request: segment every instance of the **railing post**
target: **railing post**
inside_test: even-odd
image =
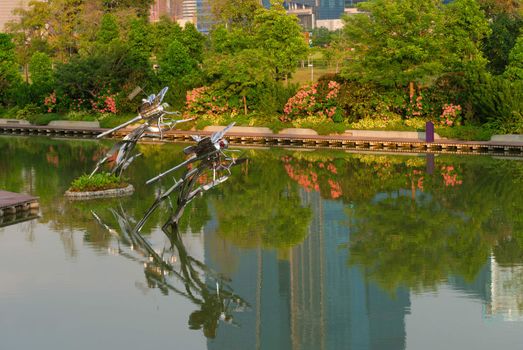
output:
[[[434,125],[431,121],[427,121],[429,122],[426,122],[426,135],[425,140],[427,143],[432,142],[434,142]]]

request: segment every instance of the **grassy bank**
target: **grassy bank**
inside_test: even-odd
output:
[[[254,113],[244,115],[200,116],[197,120],[177,125],[178,129],[187,130],[194,128],[199,130],[210,125],[227,125],[233,122],[238,126],[246,126],[269,127],[274,133],[286,128],[310,128],[322,135],[341,133],[348,129],[394,131],[425,131],[425,121],[421,119],[393,119],[385,121],[378,119],[363,119],[352,123],[344,122],[336,123],[331,120],[314,116],[287,122],[281,122],[278,115],[270,115]],[[29,113],[25,111],[14,113],[5,110],[0,112],[0,118],[17,119],[27,120],[35,125],[45,125],[54,120],[89,121],[98,120],[102,128],[112,128],[133,118],[136,114],[94,114],[78,112],[71,112],[66,114],[48,113]],[[483,126],[465,125],[449,127],[436,126],[436,131],[439,135],[450,139],[467,140],[488,140],[496,131]]]

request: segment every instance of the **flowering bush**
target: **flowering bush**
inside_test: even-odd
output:
[[[460,105],[455,105],[451,103],[452,104],[446,104],[443,106],[441,116],[440,114],[439,120],[440,124],[444,125],[449,126],[459,125],[461,121],[461,113],[462,109]]]
[[[343,117],[342,109],[338,105],[338,97],[341,86],[338,82],[332,80],[330,81],[323,81],[310,85],[303,86],[294,96],[289,99],[284,108],[284,115],[279,119],[285,122],[288,122],[298,118],[313,116],[326,117],[336,122],[342,121]]]
[[[425,111],[425,104],[423,98],[423,96],[420,91],[417,96],[414,94],[409,94],[409,101],[407,104],[406,109],[406,113],[405,117],[407,118],[414,117],[419,117],[423,115]]]
[[[204,86],[188,91],[186,95],[186,106],[185,104],[186,113],[193,115],[203,115],[214,116],[225,113],[237,113],[236,108],[230,108],[226,100],[222,97],[218,96],[208,87]]]
[[[116,94],[111,94],[111,92],[108,88],[106,91],[102,91],[96,96],[92,99],[90,101],[91,106],[92,110],[96,112],[101,114],[108,113],[116,114],[118,111],[116,105]],[[80,107],[83,102],[80,98],[79,105]]]
[[[45,97],[44,101],[44,105],[46,109],[47,113],[51,113],[56,111],[57,103],[56,93],[54,90],[49,96]]]

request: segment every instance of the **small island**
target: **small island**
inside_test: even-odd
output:
[[[65,196],[71,199],[87,199],[111,197],[116,197],[130,195],[134,192],[134,187],[123,179],[113,174],[107,173],[98,173],[91,176],[87,174],[81,176],[73,181],[69,189],[65,192]]]

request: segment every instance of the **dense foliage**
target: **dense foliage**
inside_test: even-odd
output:
[[[359,3],[360,13],[345,16],[343,29],[333,32],[321,27],[305,34],[296,17],[287,15],[281,1],[272,1],[270,8],[264,8],[259,1],[224,0],[213,2],[214,26],[208,35],[202,35],[191,22],[182,27],[166,17],[152,24],[146,16],[151,1],[51,0],[46,2],[32,1],[27,9],[15,11],[20,19],[7,25],[7,34],[0,34],[0,116],[43,122],[56,118],[107,120],[108,116],[135,112],[137,102],[127,98],[138,87],[150,94],[165,86],[171,87],[165,101],[188,114],[200,116],[206,123],[221,123],[228,119],[242,117],[241,121],[250,124],[322,127],[339,124],[342,128],[417,128],[430,119],[441,127],[480,126],[493,132],[519,132],[523,110],[520,101],[521,82],[523,78],[522,39],[522,6],[520,1],[492,0],[371,0]],[[309,73],[306,61],[321,58],[330,74],[314,82],[311,70],[309,83],[299,88],[292,80],[296,72]]]

